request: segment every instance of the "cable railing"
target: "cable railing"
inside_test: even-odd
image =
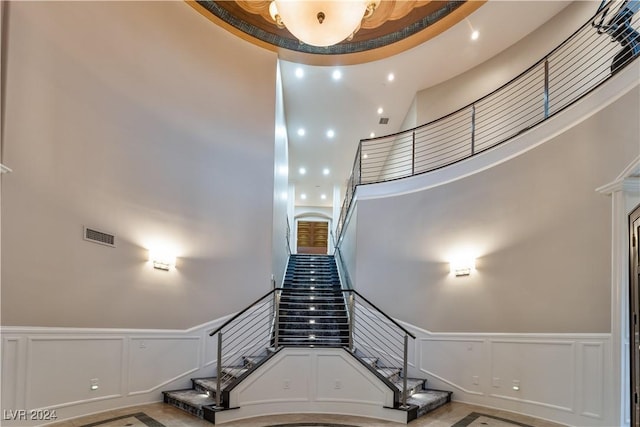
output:
[[[640,13],[640,0],[604,0],[593,17],[550,53],[522,73],[491,93],[450,114],[412,129],[385,136],[360,140],[336,229],[339,240],[358,185],[386,182],[430,172],[472,157],[501,144],[543,122],[571,105],[598,87],[640,55]]]
[[[395,400],[403,410],[407,407],[408,340],[416,337],[353,289],[317,290],[275,288],[209,334],[217,337],[217,361],[215,385],[215,404],[218,409],[229,408],[229,391],[238,384],[250,373],[283,347],[323,347],[344,348],[356,357],[394,391]],[[282,314],[282,306],[288,298],[288,304],[300,305],[294,309],[296,315]],[[310,320],[321,325],[311,336],[307,330]],[[283,332],[292,329],[300,332],[294,337]],[[294,302],[296,298],[300,301],[314,301],[312,306]]]

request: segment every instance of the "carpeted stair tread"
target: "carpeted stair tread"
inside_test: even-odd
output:
[[[393,377],[399,374],[401,370],[400,368],[383,368],[377,367],[379,368],[376,368],[378,373],[384,377],[389,378]]]
[[[420,417],[450,402],[451,398],[452,392],[427,389],[414,394],[407,398],[407,404],[418,406],[418,412],[417,416]]]
[[[247,368],[235,367],[222,367],[222,372],[233,377],[237,378],[241,376],[249,370]]]
[[[163,392],[164,398],[164,402],[193,415],[200,418],[204,418],[202,406],[208,406],[215,405],[215,399],[207,394],[193,389],[188,389],[184,390],[179,390]]]
[[[425,383],[424,379],[411,378],[407,378],[407,389],[410,393],[412,391],[419,392],[423,391],[423,387]],[[399,378],[392,381],[391,382],[395,385],[398,390],[402,391],[403,387],[403,379]]]

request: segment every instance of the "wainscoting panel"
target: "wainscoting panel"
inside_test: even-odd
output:
[[[149,336],[145,337],[132,338],[130,342],[129,359],[130,372],[129,379],[129,386],[130,394],[148,393],[174,380],[198,370],[200,363],[200,337],[189,336],[185,337],[158,337]],[[155,363],[149,363],[149,360],[155,360]]]
[[[26,403],[27,409],[40,408],[50,408],[71,405],[84,401],[93,401],[121,396],[123,391],[121,374],[123,367],[124,337],[55,337],[29,337],[27,352],[27,396]],[[91,389],[92,381],[97,385],[96,389]]]
[[[431,388],[453,390],[453,400],[498,408],[570,425],[598,427],[615,425],[613,390],[610,334],[496,334],[432,333],[403,322],[405,327],[416,335],[416,354],[417,366],[412,370],[414,375],[426,377]]]
[[[16,408],[18,405],[18,383],[19,361],[19,344],[20,342],[18,338],[4,338],[2,344],[2,385],[1,383],[2,408]]]
[[[575,360],[574,343],[570,341],[557,341],[491,340],[492,353],[491,380],[492,396],[500,398],[526,402],[568,412],[572,411],[574,406],[575,372]]]
[[[579,346],[581,354],[581,375],[580,375],[582,383],[580,389],[584,391],[580,395],[580,407],[582,415],[599,419],[603,418],[604,408],[604,396],[601,391],[606,388],[604,371],[605,365],[604,345],[601,343],[591,343],[585,342]]]
[[[454,385],[467,393],[476,394],[484,394],[480,384],[488,382],[488,376],[484,369],[484,341],[453,337],[445,338],[427,338],[421,337],[417,340],[419,352],[419,363],[418,367],[422,372],[427,371],[432,375],[444,382]]]
[[[215,366],[206,366],[207,344],[216,341],[206,333],[213,330],[226,321],[225,317],[185,331],[163,330],[92,329],[70,328],[2,327],[2,414],[16,413],[12,411],[47,409],[55,411],[57,419],[46,420],[50,422],[59,421],[98,412],[140,404],[162,401],[161,391],[190,387],[190,377],[215,376]],[[42,425],[45,420],[13,420],[9,415],[1,423],[3,427]]]

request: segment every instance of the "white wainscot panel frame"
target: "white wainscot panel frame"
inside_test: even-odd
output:
[[[428,387],[453,391],[453,400],[486,406],[528,415],[564,424],[599,427],[616,425],[613,392],[612,339],[610,334],[509,334],[465,333],[432,333],[401,321],[399,322],[417,336],[412,358],[418,363],[410,371],[410,375],[428,377]]]

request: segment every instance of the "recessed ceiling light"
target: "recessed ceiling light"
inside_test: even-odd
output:
[[[476,30],[474,30],[471,34],[471,40],[477,40],[479,37],[479,32]]]
[[[395,78],[394,74],[393,73],[389,73],[387,77],[387,80],[390,82],[394,80]]]
[[[342,76],[342,74],[340,70],[334,70],[332,74],[332,78],[335,80],[340,80]]]
[[[374,138],[375,137],[375,133],[373,132],[371,132],[369,136],[371,137],[369,138]]]
[[[304,70],[302,68],[298,67],[295,71],[295,76],[298,78],[302,78],[304,75]]]
[[[329,175],[330,171],[329,168],[324,168],[323,171],[323,175]]]
[[[300,197],[302,200],[306,200],[307,196],[306,194],[302,193],[300,196]]]
[[[306,132],[304,128],[299,128],[297,132],[298,135],[300,136],[304,136]]]
[[[384,111],[382,107],[379,107],[377,111],[378,114],[382,114]]]
[[[368,154],[366,153],[364,153],[363,156],[364,159],[367,159],[368,158]]]
[[[299,168],[299,173],[302,175],[306,174],[306,168],[302,167]]]
[[[331,129],[329,129],[326,134],[328,138],[333,138],[335,136],[335,132]]]
[[[326,200],[327,197],[326,194],[321,194],[321,198],[322,200]]]

